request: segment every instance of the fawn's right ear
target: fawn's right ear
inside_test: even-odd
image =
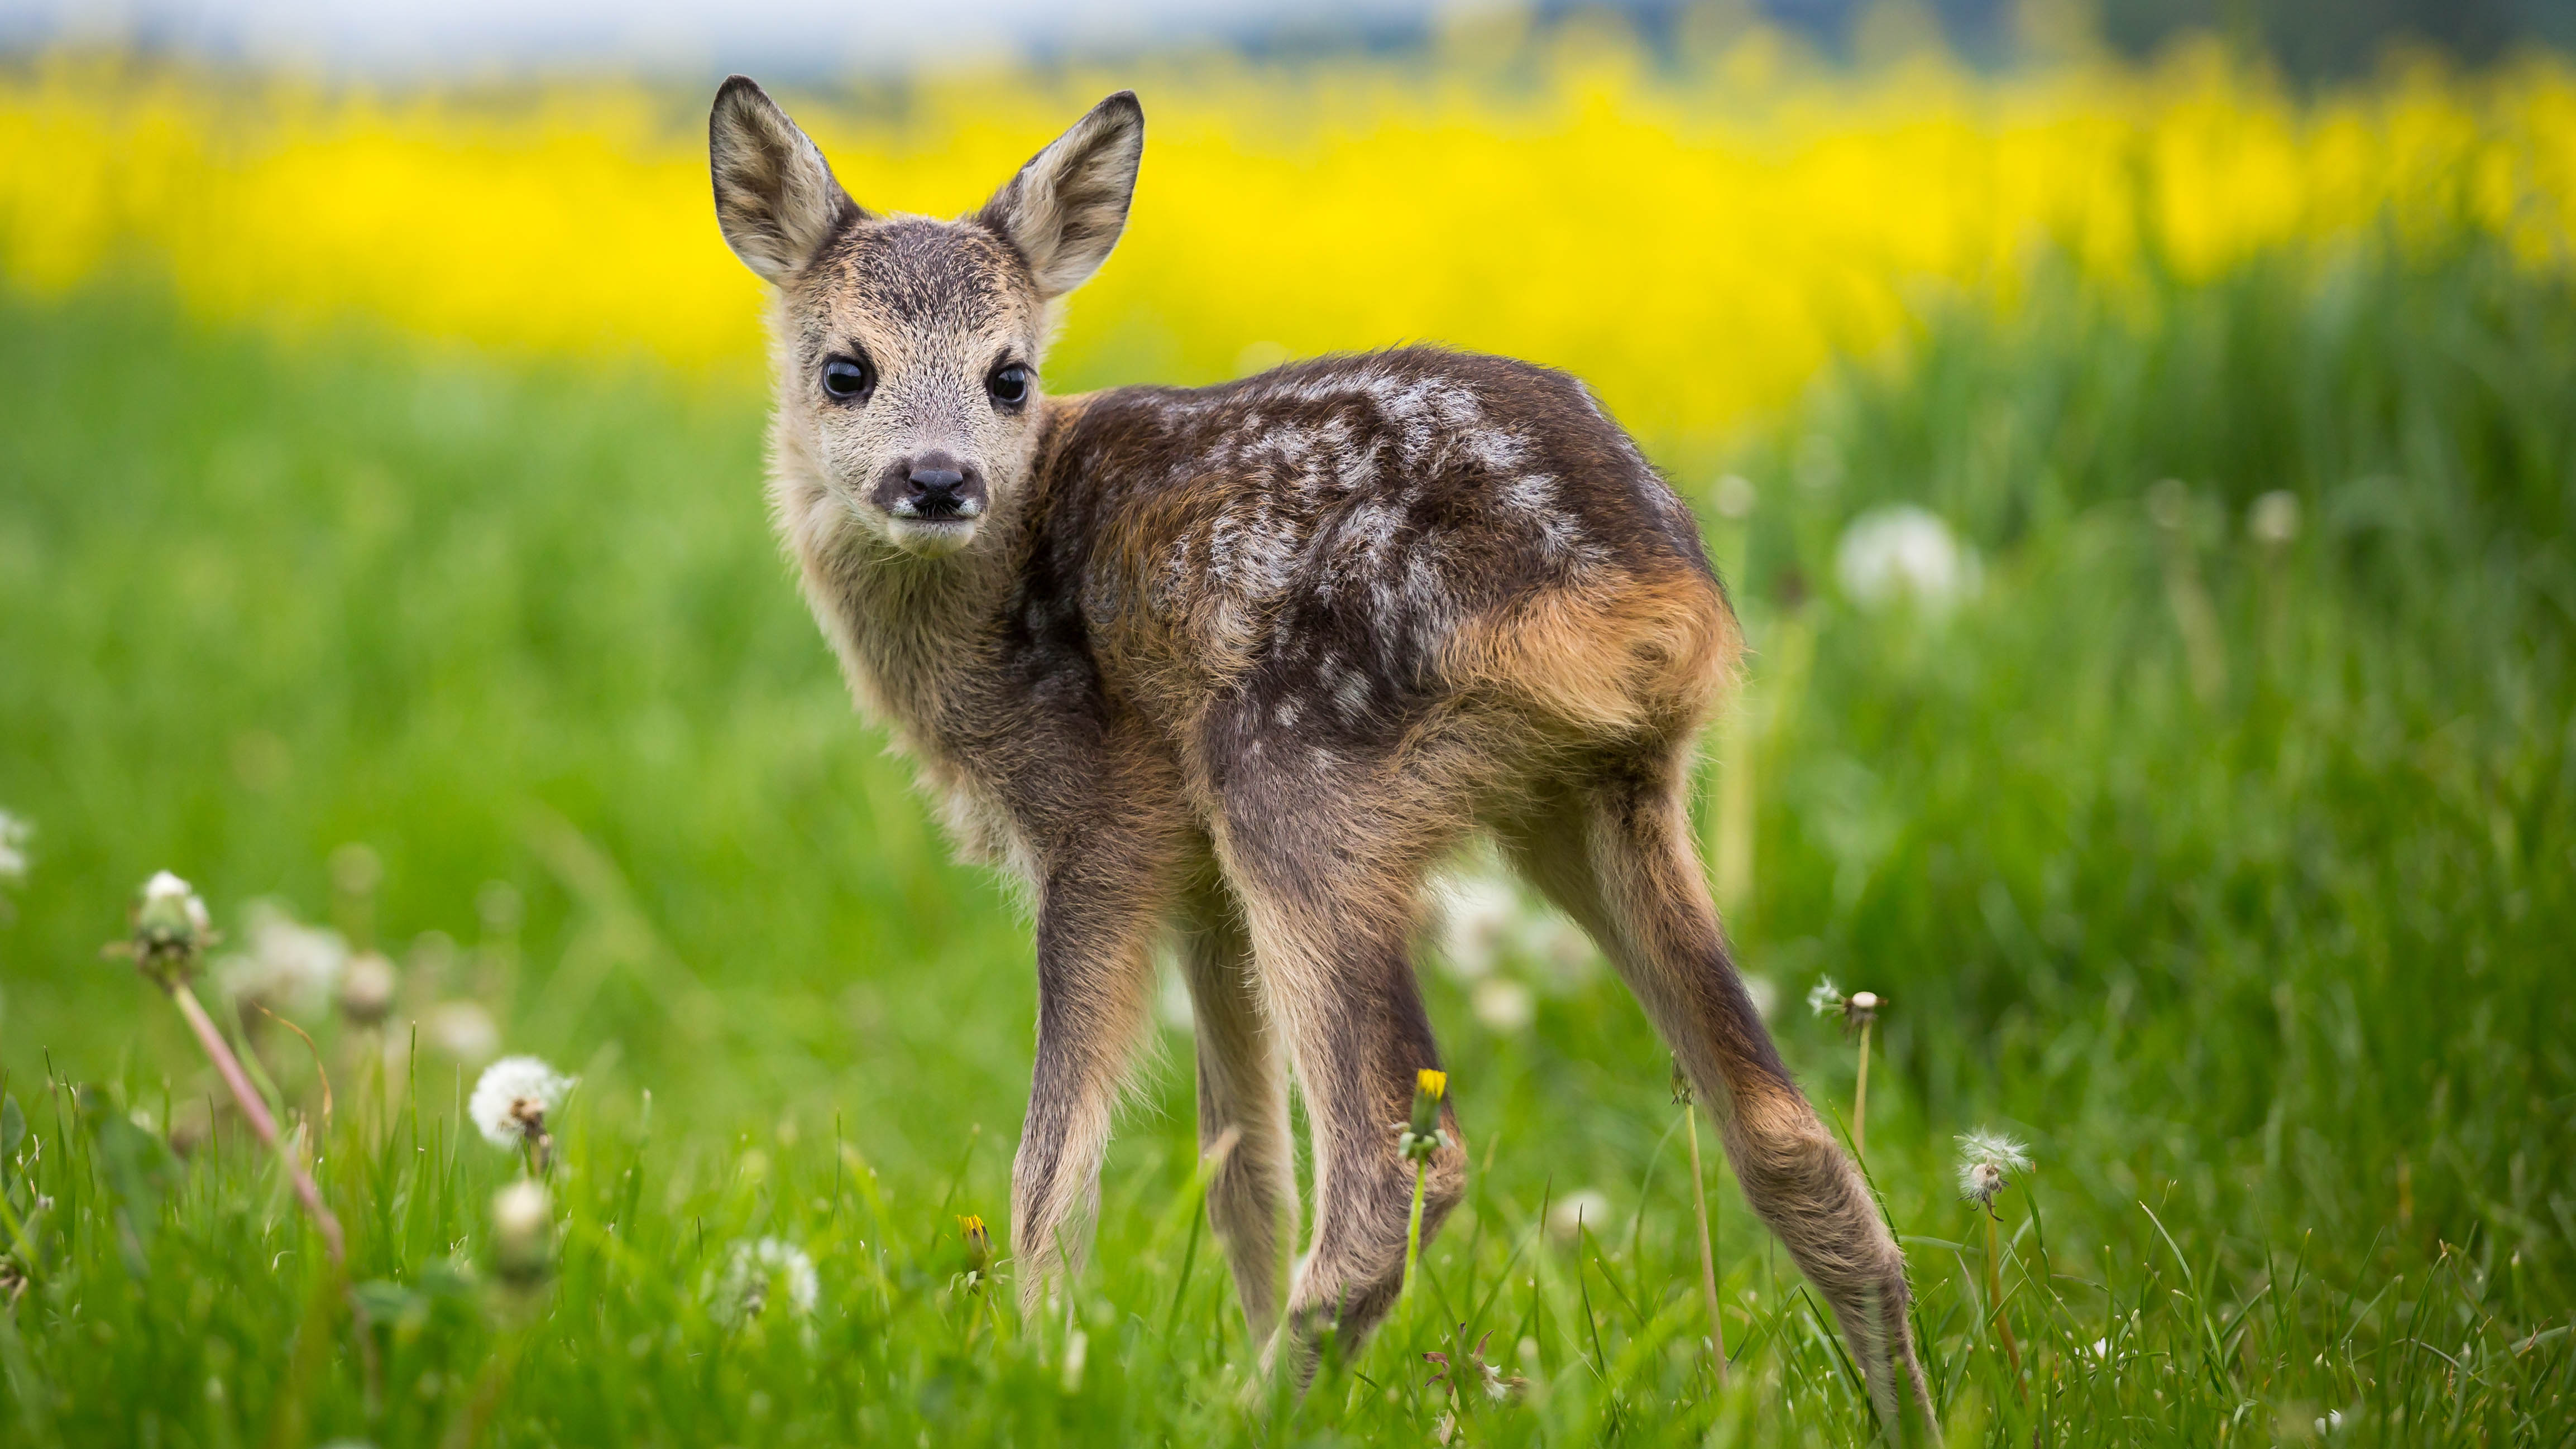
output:
[[[838,184],[818,148],[752,79],[736,74],[725,81],[716,96],[710,119],[710,161],[717,217],[729,246],[752,270],[773,284],[785,285],[839,230],[866,215]]]

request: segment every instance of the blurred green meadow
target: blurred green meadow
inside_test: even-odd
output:
[[[1704,1347],[1686,1151],[1661,1049],[1623,989],[1544,921],[1471,893],[1423,968],[1477,1172],[1399,1322],[1302,1401],[1266,1393],[1195,1201],[1188,1034],[1175,1027],[1111,1149],[1094,1260],[1066,1323],[1032,1323],[974,1278],[958,1216],[1002,1222],[1034,1020],[1026,926],[989,876],[954,864],[881,736],[857,723],[761,513],[761,395],[744,382],[439,346],[350,325],[290,340],[190,319],[148,275],[114,274],[58,297],[0,302],[0,804],[35,827],[0,937],[0,1060],[27,1126],[9,1148],[20,1296],[0,1321],[0,1439],[28,1444],[1155,1443],[1869,1443],[1876,1432],[1838,1345],[1711,1155],[1730,1377],[1717,1385]],[[1929,301],[1897,345],[1842,364],[1725,445],[1646,437],[1700,512],[1756,651],[1706,804],[1743,961],[1763,979],[1788,1059],[1830,1116],[1851,1110],[1855,1046],[1800,1003],[1819,976],[1885,997],[1869,1088],[1868,1167],[1909,1253],[1937,1404],[1953,1444],[2550,1444],[2576,1439],[2576,773],[2576,288],[2474,233],[2429,242],[2388,233],[2185,278],[2150,264],[2117,289],[2041,261],[2012,307]],[[198,886],[237,950],[258,897],[382,947],[404,970],[381,1032],[313,1013],[311,1046],[254,1012],[224,1011],[311,1142],[369,1318],[356,1327],[314,1238],[159,995],[101,955],[143,877],[166,866]],[[459,1001],[582,1081],[558,1122],[556,1269],[524,1292],[494,1276],[486,1205],[518,1165],[459,1120],[476,1061],[414,1024]],[[2010,1358],[1990,1324],[1983,1220],[1957,1196],[1953,1135],[1987,1126],[2022,1136],[2037,1162],[1998,1198]],[[819,1291],[745,1313],[736,1256],[765,1236],[810,1254]],[[1452,1396],[1418,1355],[1479,1345],[1517,1392]],[[1870,571],[1868,523],[1901,559]]]

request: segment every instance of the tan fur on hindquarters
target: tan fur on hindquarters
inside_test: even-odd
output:
[[[1013,1248],[1023,1304],[1035,1309],[1079,1262],[1113,1110],[1147,1026],[1154,943],[1176,925],[1197,1015],[1202,1151],[1230,1141],[1208,1203],[1253,1326],[1281,1317],[1301,1369],[1329,1329],[1353,1347],[1392,1302],[1401,1273],[1412,1176],[1395,1148],[1416,1071],[1439,1063],[1407,951],[1425,870],[1483,828],[1600,941],[1713,1106],[1749,1197],[1839,1316],[1882,1406],[1919,1379],[1906,1324],[1904,1265],[1858,1178],[1788,1078],[1732,967],[1681,821],[1688,741],[1733,667],[1739,633],[1687,510],[1579,382],[1525,363],[1421,348],[1309,361],[1205,389],[1137,387],[1051,398],[1038,373],[1055,303],[1105,261],[1124,223],[1143,147],[1143,116],[1132,95],[1111,96],[958,221],[874,214],[852,202],[813,143],[754,84],[736,76],[719,91],[709,128],[716,212],[727,242],[774,288],[771,503],[808,603],[862,708],[888,725],[967,850],[1008,867],[1035,906],[1040,1019],[1028,1115],[1014,1164]],[[1276,1300],[1297,1218],[1285,1088],[1290,1063],[1308,1102],[1315,1162],[1313,1235],[1284,1307]],[[1446,1103],[1451,1140],[1426,1180],[1426,1233],[1464,1192],[1465,1154]]]

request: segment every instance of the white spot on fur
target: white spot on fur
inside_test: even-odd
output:
[[[1374,688],[1365,672],[1353,669],[1334,689],[1335,704],[1345,721],[1355,721],[1367,711]]]
[[[1542,554],[1552,559],[1560,558],[1575,546],[1580,536],[1572,518],[1564,509],[1557,490],[1557,479],[1545,474],[1527,474],[1515,479],[1501,491],[1500,498],[1505,506],[1525,516],[1539,532]]]
[[[1516,469],[1527,459],[1528,441],[1516,431],[1496,428],[1472,428],[1464,436],[1465,447],[1470,457],[1490,472],[1503,473]]]

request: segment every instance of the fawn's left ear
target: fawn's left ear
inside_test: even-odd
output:
[[[1123,229],[1140,163],[1143,144],[1143,112],[1133,92],[1119,92],[1100,103],[1057,140],[1033,157],[974,217],[1017,248],[1047,300],[1058,298],[1079,286],[1105,261]]]
[[[718,222],[729,245],[752,270],[773,284],[786,285],[845,226],[865,216],[837,182],[818,148],[756,83],[735,74],[719,90],[710,115],[710,162]]]

